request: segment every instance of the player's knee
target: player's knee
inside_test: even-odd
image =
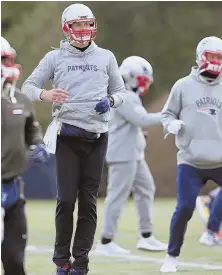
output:
[[[194,208],[190,206],[186,205],[182,205],[177,207],[177,211],[182,218],[186,220],[190,220],[193,214],[194,210]]]
[[[57,210],[60,209],[61,211],[72,212],[74,211],[74,202],[71,200],[57,200]]]
[[[78,197],[79,203],[80,205],[83,204],[85,209],[87,208],[91,209],[94,205],[96,205],[98,194],[98,188],[97,188],[93,190],[84,190],[80,191]]]
[[[149,180],[145,181],[141,186],[137,186],[133,187],[137,190],[137,193],[140,193],[141,196],[145,195],[146,196],[151,197],[155,195],[156,190],[156,186],[153,179],[151,182],[151,180],[147,181]]]
[[[120,214],[122,208],[125,202],[125,200],[124,199],[118,200],[119,201],[112,199],[114,198],[110,198],[110,199],[107,197],[104,202],[104,210],[106,214],[111,216],[114,217],[118,217]]]
[[[119,205],[114,203],[114,204],[111,205],[111,208],[110,211],[111,209],[110,213],[112,216],[112,217],[117,219],[120,215],[122,209],[122,205]]]

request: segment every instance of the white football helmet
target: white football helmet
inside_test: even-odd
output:
[[[14,60],[16,56],[16,51],[13,49],[5,38],[1,37],[1,78],[4,82],[7,78],[7,80],[18,80],[21,73],[22,68],[20,64],[16,64],[15,65]]]
[[[5,38],[1,37],[1,56],[10,56],[14,58],[16,55],[16,54],[15,50],[11,47],[9,43]]]
[[[97,26],[96,19],[92,12],[86,5],[82,4],[73,4],[69,6],[63,11],[61,21],[63,33],[66,39],[71,43],[76,42],[81,44],[85,44],[95,39],[96,37],[97,30]],[[82,21],[87,21],[90,23],[90,27],[79,30],[72,30],[71,26],[73,22],[79,22]]]
[[[122,63],[120,67],[120,72],[123,78],[125,85],[126,89],[131,91],[135,90],[141,95],[145,95],[149,90],[150,85],[153,83],[153,70],[151,65],[148,61],[141,57],[137,56],[130,56],[125,59]]]
[[[205,38],[200,41],[196,49],[196,62],[199,68],[200,72],[201,73],[205,71],[218,76],[222,73],[222,39],[219,38],[214,36],[210,36]],[[208,54],[214,54],[219,56],[216,60],[208,60],[208,57],[207,59]]]

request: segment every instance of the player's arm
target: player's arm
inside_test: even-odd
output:
[[[22,92],[24,92],[32,101],[35,100],[43,100],[52,102],[56,102],[63,103],[68,97],[68,93],[61,87],[49,90],[42,89],[48,80],[52,79],[54,75],[54,71],[55,69],[57,56],[58,52],[56,51],[52,51],[48,53],[47,53],[43,59],[40,62],[33,72],[24,83],[22,87]]]
[[[161,113],[148,113],[146,109],[139,103],[134,102],[136,101],[131,100],[130,96],[127,96],[127,98],[123,105],[118,109],[118,113],[127,121],[132,124],[138,127],[145,128],[147,128],[153,126],[160,126],[161,124]]]
[[[124,101],[126,97],[126,93],[124,83],[119,71],[118,65],[115,57],[113,53],[109,52],[111,53],[110,58],[109,66],[108,71],[109,76],[108,91],[109,96],[111,96],[111,100],[113,100],[111,107],[113,107],[115,108],[120,106]]]
[[[29,149],[29,164],[31,165],[34,163],[42,163],[47,162],[50,156],[46,149],[44,144],[43,141],[43,136],[41,127],[35,116],[35,113],[31,102],[29,101],[27,105],[29,109],[30,113],[29,117],[27,117],[25,127],[25,140],[26,144]]]
[[[43,142],[43,135],[42,130],[40,124],[37,120],[35,114],[34,108],[33,107],[32,102],[27,99],[27,101],[26,105],[29,110],[30,115],[27,117],[25,125],[25,141],[27,146],[29,147],[33,145],[42,144]]]
[[[179,120],[180,113],[182,108],[181,89],[181,81],[179,81],[175,83],[171,90],[170,94],[166,103],[165,104],[161,113],[161,122],[166,132],[169,132],[169,125],[172,124],[173,121],[178,120]]]

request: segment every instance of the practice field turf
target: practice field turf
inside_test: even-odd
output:
[[[125,248],[130,249],[132,253],[126,257],[112,257],[97,255],[92,252],[90,258],[90,270],[89,274],[100,275],[143,275],[160,274],[159,269],[165,253],[140,251],[136,249],[137,227],[137,218],[133,200],[129,200],[125,206],[119,223],[118,232],[116,238],[116,242]],[[55,201],[28,201],[26,208],[28,218],[29,230],[29,241],[26,256],[26,267],[29,275],[45,275],[54,274],[55,267],[51,260],[55,233],[54,223]],[[222,247],[208,247],[200,245],[198,241],[201,233],[204,229],[203,225],[197,213],[195,213],[188,227],[185,243],[183,247],[180,259],[181,263],[178,274],[195,275],[211,275],[222,274]],[[159,240],[167,242],[168,240],[170,219],[175,206],[175,200],[156,200],[155,205],[155,235]],[[98,202],[98,227],[96,235],[95,242],[97,241],[100,235],[103,216],[103,199]]]

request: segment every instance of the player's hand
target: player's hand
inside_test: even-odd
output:
[[[40,144],[36,145],[31,145],[30,148],[30,152],[29,159],[30,163],[45,163],[49,160],[50,156],[50,154],[48,153],[44,144]]]
[[[185,123],[181,120],[174,120],[169,124],[167,129],[170,134],[172,134],[177,135],[183,126],[185,126]]]
[[[103,114],[107,112],[110,108],[111,103],[109,98],[107,97],[102,98],[98,103],[97,103],[95,108],[94,108],[99,114]]]
[[[56,88],[56,89],[47,90],[43,90],[40,96],[41,99],[44,100],[52,102],[60,103],[64,103],[68,98],[68,94],[65,90],[65,89],[60,88]]]

